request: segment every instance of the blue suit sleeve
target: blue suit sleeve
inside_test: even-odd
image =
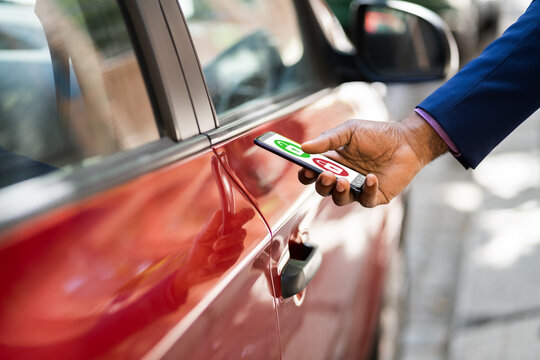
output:
[[[458,160],[467,168],[474,168],[509,134],[540,107],[540,1],[533,1],[525,13],[498,39],[485,49],[479,57],[469,63],[457,74],[417,106],[433,116],[456,145],[462,155]]]

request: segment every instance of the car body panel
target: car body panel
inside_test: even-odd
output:
[[[272,287],[268,285],[269,274],[268,261],[269,231],[252,206],[232,184],[221,168],[212,151],[207,151],[135,179],[117,187],[18,224],[2,234],[0,241],[0,268],[4,276],[0,279],[2,291],[0,306],[0,358],[15,358],[137,358],[146,354],[174,328],[180,326],[186,337],[193,333],[189,325],[193,322],[211,324],[216,315],[223,316],[209,303],[228,304],[227,314],[236,316],[231,323],[223,322],[221,326],[253,335],[245,338],[233,338],[226,331],[210,336],[217,343],[226,337],[227,354],[241,354],[246,347],[275,356],[279,351]],[[191,348],[183,352],[190,358],[208,359],[199,349],[206,347],[207,336],[198,336],[196,340],[185,345]],[[242,302],[238,303],[224,288],[223,281],[241,293]],[[230,244],[217,251],[214,245],[225,238]],[[222,257],[210,263],[209,254],[217,254]],[[230,280],[232,271],[242,274]],[[197,306],[198,317],[191,315]],[[200,306],[205,303],[209,309]]]
[[[316,137],[323,131],[354,117],[383,120],[387,115],[383,103],[372,86],[362,83],[351,83],[320,94],[319,98],[288,114],[276,117],[230,140],[216,146],[216,152],[225,167],[253,201],[266,220],[272,232],[271,267],[275,291],[278,296],[278,312],[283,359],[306,358],[312,359],[349,358],[364,358],[373,339],[373,330],[378,319],[379,303],[384,276],[384,254],[389,243],[395,240],[400,228],[394,227],[390,234],[385,230],[388,215],[395,207],[399,213],[402,206],[399,199],[387,207],[368,210],[355,203],[343,208],[335,206],[329,198],[322,199],[312,188],[307,188],[300,184],[297,178],[298,166],[254,145],[254,138],[268,131],[274,131],[300,143]],[[280,297],[280,274],[288,255],[288,246],[291,241],[313,243],[322,249],[323,259],[321,267],[300,298],[284,299]]]
[[[354,211],[344,208],[337,209],[329,197],[322,200],[314,195],[303,202],[297,216],[289,220],[274,234],[272,274],[278,280],[282,270],[282,253],[287,250],[290,242],[307,242],[317,246],[322,250],[323,258],[321,267],[313,279],[301,294],[289,299],[280,299],[278,309],[283,359],[365,359],[371,347],[378,318],[380,297],[385,273],[384,260],[379,263],[385,253],[387,240],[384,236],[386,209],[378,209],[372,212]]]

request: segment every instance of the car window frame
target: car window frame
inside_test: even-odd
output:
[[[203,133],[212,129],[218,126],[218,118],[214,109],[203,72],[188,26],[187,21],[184,15],[178,0],[159,0],[163,10],[165,18],[170,30],[171,35],[179,62],[182,68],[191,97],[192,104],[195,112],[198,125],[201,132]]]
[[[180,24],[177,28],[186,33],[181,36],[173,36],[178,51],[181,45],[186,61],[181,61],[185,73],[194,74],[198,77],[197,81],[188,81],[188,87],[193,94],[203,95],[199,87],[204,86],[205,99],[193,103],[200,128],[209,138],[212,145],[219,143],[266,122],[270,121],[278,116],[283,116],[299,109],[329,93],[336,84],[333,75],[324,71],[328,66],[328,60],[315,55],[327,51],[326,44],[320,41],[321,30],[317,22],[315,10],[310,2],[293,0],[296,14],[303,12],[308,14],[304,17],[298,17],[298,25],[300,29],[304,48],[304,56],[308,57],[313,70],[314,78],[312,83],[284,93],[280,93],[270,97],[257,100],[245,107],[241,106],[237,109],[218,117],[215,110],[206,82],[203,69],[186,20],[178,0],[159,0],[163,3],[166,2],[175,4],[166,15],[169,24]],[[208,114],[211,112],[214,124],[210,126],[207,120],[203,119],[200,114]],[[190,42],[179,43],[182,37]],[[220,122],[220,118],[227,121]]]
[[[124,18],[153,109],[155,120],[160,132],[160,139],[151,142],[136,148],[108,156],[92,164],[84,163],[73,167],[71,172],[62,169],[17,183],[0,189],[0,234],[20,223],[54,209],[99,193],[149,172],[206,150],[211,146],[207,136],[201,134],[186,79],[172,40],[170,29],[165,19],[164,10],[160,3],[143,0],[123,0],[118,2]]]

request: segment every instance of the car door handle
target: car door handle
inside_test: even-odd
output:
[[[320,267],[322,260],[322,253],[318,246],[304,243],[297,243],[291,242],[289,245],[289,249],[291,256],[284,268],[281,274],[281,292],[283,298],[288,298],[303,291],[313,278]]]

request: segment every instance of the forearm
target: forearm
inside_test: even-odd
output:
[[[466,65],[461,71],[439,88],[418,106],[432,116],[457,146],[461,156],[456,158],[467,168],[475,168],[492,150],[496,146],[521,123],[540,107],[539,87],[540,77],[540,1],[533,1],[525,13],[497,40],[485,49],[481,55]]]

